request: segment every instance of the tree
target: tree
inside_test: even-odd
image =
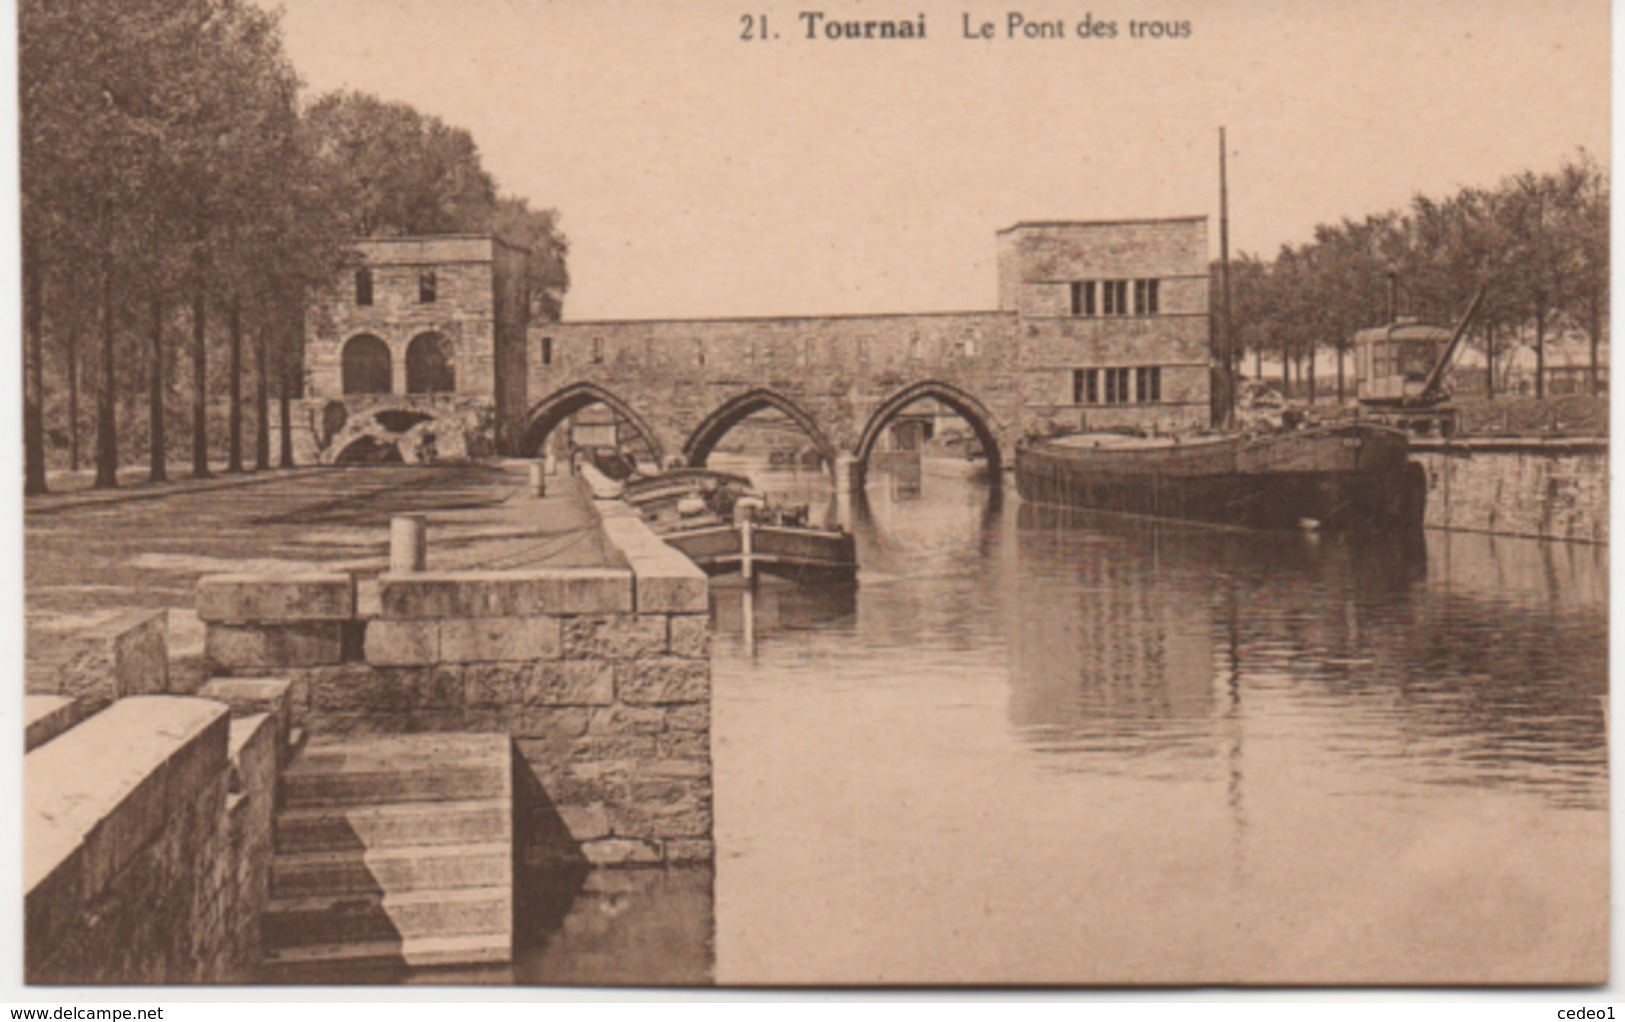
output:
[[[524,198],[503,197],[497,201],[486,229],[530,251],[527,262],[526,282],[532,310],[539,319],[558,320],[562,314],[564,296],[570,286],[567,266],[568,242],[557,227],[557,213],[553,210],[532,210]]]
[[[391,103],[363,93],[341,92],[322,97],[308,109],[306,120],[317,160],[332,183],[338,217],[350,235],[363,237],[442,233],[492,233],[529,250],[525,278],[532,308],[540,318],[557,319],[569,284],[567,267],[568,243],[557,227],[558,214],[552,209],[532,209],[526,199],[500,195],[490,175],[482,168],[477,147],[469,134],[401,103]]]
[[[1557,174],[1563,183],[1556,191],[1564,199],[1559,215],[1559,228],[1573,243],[1573,267],[1568,318],[1584,326],[1589,345],[1588,390],[1593,395],[1601,395],[1599,348],[1607,318],[1609,299],[1609,267],[1610,187],[1608,174],[1583,149],[1576,160],[1566,163]]]
[[[318,99],[306,114],[317,156],[345,200],[340,214],[353,237],[464,232],[487,220],[496,201],[495,184],[481,166],[477,147],[467,132],[420,113],[407,104],[389,102],[358,92],[337,92]]]

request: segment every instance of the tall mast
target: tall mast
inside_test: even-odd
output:
[[[1221,391],[1220,400],[1221,424],[1224,429],[1234,429],[1235,384],[1233,377],[1235,363],[1231,330],[1231,306],[1228,237],[1228,210],[1225,129],[1221,126],[1219,133],[1221,281],[1221,302],[1220,347],[1221,371],[1219,376]]]

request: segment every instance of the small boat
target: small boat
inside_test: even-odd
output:
[[[666,543],[682,552],[710,575],[737,572],[748,578],[757,571],[794,580],[850,582],[856,579],[858,565],[854,537],[844,529],[809,526],[806,505],[784,505],[756,490],[745,476],[702,469],[684,469],[628,482],[621,493]]]
[[[1078,434],[1028,443],[1018,448],[1015,468],[1018,491],[1024,500],[1036,503],[1253,528],[1349,530],[1420,528],[1428,489],[1425,469],[1409,459],[1409,440],[1402,430],[1356,422],[1256,434],[1221,433],[1181,437],[1145,437],[1116,434]]]

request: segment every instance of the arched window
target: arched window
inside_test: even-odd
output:
[[[342,389],[345,394],[387,394],[391,392],[391,358],[388,346],[380,339],[372,335],[362,334],[352,338],[345,344],[342,355]]]
[[[446,340],[437,333],[425,333],[413,339],[406,350],[406,389],[409,394],[428,393],[447,393],[455,391],[455,373]]]

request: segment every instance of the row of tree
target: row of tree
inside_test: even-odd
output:
[[[1259,378],[1266,357],[1281,364],[1284,381],[1314,398],[1316,352],[1330,350],[1336,357],[1336,392],[1340,401],[1346,393],[1345,360],[1358,330],[1388,322],[1389,274],[1399,283],[1399,312],[1452,326],[1481,285],[1486,295],[1467,336],[1485,356],[1487,393],[1495,394],[1498,379],[1520,347],[1532,347],[1536,358],[1536,395],[1546,394],[1546,340],[1562,332],[1578,331],[1590,339],[1590,391],[1600,393],[1599,344],[1604,341],[1609,302],[1609,179],[1606,169],[1583,151],[1552,173],[1521,172],[1492,188],[1467,188],[1441,201],[1418,195],[1407,209],[1317,227],[1311,243],[1282,247],[1272,262],[1246,253],[1230,263],[1232,352],[1239,368],[1250,352]]]
[[[26,493],[45,492],[48,440],[60,438],[78,468],[84,391],[94,403],[96,487],[117,485],[120,415],[144,405],[151,479],[167,479],[169,405],[184,392],[191,402],[191,472],[210,475],[211,397],[227,397],[227,470],[244,469],[244,358],[252,360],[254,467],[270,468],[269,402],[273,390],[281,406],[281,463],[292,463],[288,403],[300,391],[304,299],[353,257],[345,242],[354,236],[493,231],[533,250],[528,275],[535,310],[556,318],[568,285],[565,244],[555,213],[500,194],[468,133],[400,104],[343,92],[308,102],[283,50],[277,17],[245,0],[21,0],[19,12],[20,140],[24,294],[24,421]],[[183,337],[187,374],[178,373]]]

